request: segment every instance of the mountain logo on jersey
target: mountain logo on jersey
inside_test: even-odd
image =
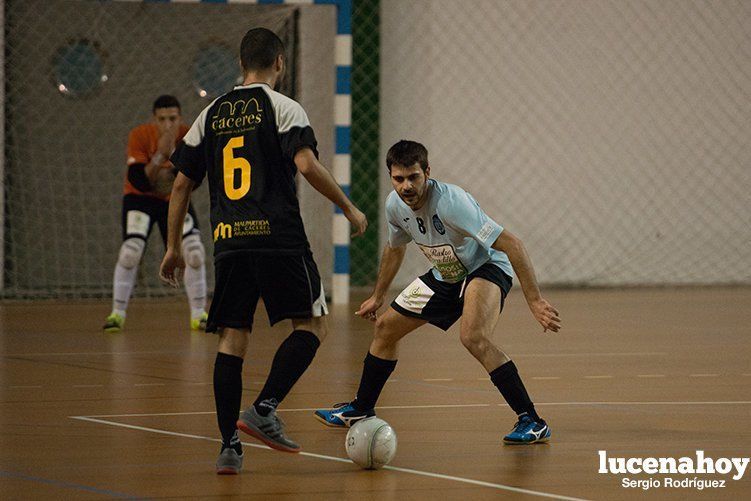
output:
[[[262,121],[263,111],[255,97],[247,100],[243,99],[238,99],[234,101],[225,101],[220,103],[216,111],[215,115],[211,117],[211,127],[214,132],[218,134],[243,132],[254,129],[256,125]]]
[[[216,227],[213,234],[214,238],[214,242],[221,238],[221,239],[232,238],[232,227],[228,224],[222,223],[220,222]]]
[[[436,213],[432,218],[433,225],[436,230],[439,234],[444,235],[445,233],[445,228],[442,222]]]

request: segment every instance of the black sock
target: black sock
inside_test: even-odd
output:
[[[518,373],[518,371],[513,361],[508,361],[489,373],[491,380],[500,392],[514,412],[518,415],[526,414],[536,420],[540,419]]]
[[[243,455],[242,445],[237,431],[236,429],[233,435],[229,442],[222,441],[220,452],[221,453],[224,449],[228,448],[232,448],[236,451],[238,455]]]
[[[373,409],[386,382],[397,364],[397,360],[388,360],[377,357],[368,352],[364,362],[364,366],[356,398],[351,404],[359,411],[367,412]]]
[[[241,455],[242,449],[237,434],[236,424],[240,410],[242,393],[242,372],[243,358],[219,352],[215,361],[213,381],[217,419],[223,442],[223,447],[233,447]]]
[[[320,344],[319,339],[312,332],[301,330],[295,330],[290,335],[279,347],[272,362],[272,366],[264,386],[254,404],[256,411],[266,417],[286,396],[311,363]]]

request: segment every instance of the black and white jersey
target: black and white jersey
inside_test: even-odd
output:
[[[202,111],[171,158],[175,166],[185,175],[197,183],[208,177],[213,235],[215,246],[215,259],[226,253],[243,252],[273,252],[294,253],[303,252],[309,248],[300,213],[295,184],[296,167],[293,161],[294,155],[302,148],[309,148],[317,155],[315,135],[305,112],[299,103],[273,90],[266,83],[236,87],[230,92],[218,98]]]

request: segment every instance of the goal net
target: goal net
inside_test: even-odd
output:
[[[237,47],[248,27],[265,26],[279,34],[288,49],[288,70],[281,91],[293,98],[296,85],[297,8],[293,6],[110,2],[63,0],[15,0],[6,2],[6,134],[4,252],[4,284],[0,295],[7,297],[110,296],[113,270],[121,240],[121,203],[128,130],[150,119],[153,100],[161,94],[173,94],[181,101],[184,120],[188,125],[215,96],[231,89],[239,77]],[[158,283],[157,272],[164,248],[154,227],[140,270],[136,294],[151,296],[173,293]],[[194,197],[205,245],[211,249],[205,182]]]
[[[402,138],[413,138],[427,145],[434,178],[466,187],[489,214],[525,241],[542,283],[572,285],[751,284],[751,3],[742,1],[659,0],[609,1],[605,0],[527,1],[382,0],[381,37],[381,159],[390,145]],[[428,267],[424,257],[411,251],[397,280],[403,284]],[[381,188],[384,195],[391,187],[384,169]]]

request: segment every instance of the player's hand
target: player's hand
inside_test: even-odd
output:
[[[175,288],[179,287],[180,279],[185,266],[184,260],[180,254],[172,250],[168,249],[166,252],[160,267],[159,277],[161,281]]]
[[[544,331],[550,330],[553,332],[558,332],[561,327],[561,321],[559,317],[559,313],[548,301],[541,297],[540,299],[529,304],[530,309],[537,320],[543,327]]]
[[[374,296],[372,296],[364,301],[357,312],[355,312],[356,315],[368,320],[375,322],[377,318],[377,310],[383,305],[383,300],[379,299]]]
[[[348,219],[352,226],[352,230],[351,237],[356,237],[362,235],[366,231],[368,224],[367,217],[358,209],[354,206],[352,206],[343,211],[346,218]]]
[[[161,135],[158,140],[157,147],[157,152],[163,155],[168,158],[174,150],[177,137],[178,127],[177,125],[173,125],[166,129]]]

